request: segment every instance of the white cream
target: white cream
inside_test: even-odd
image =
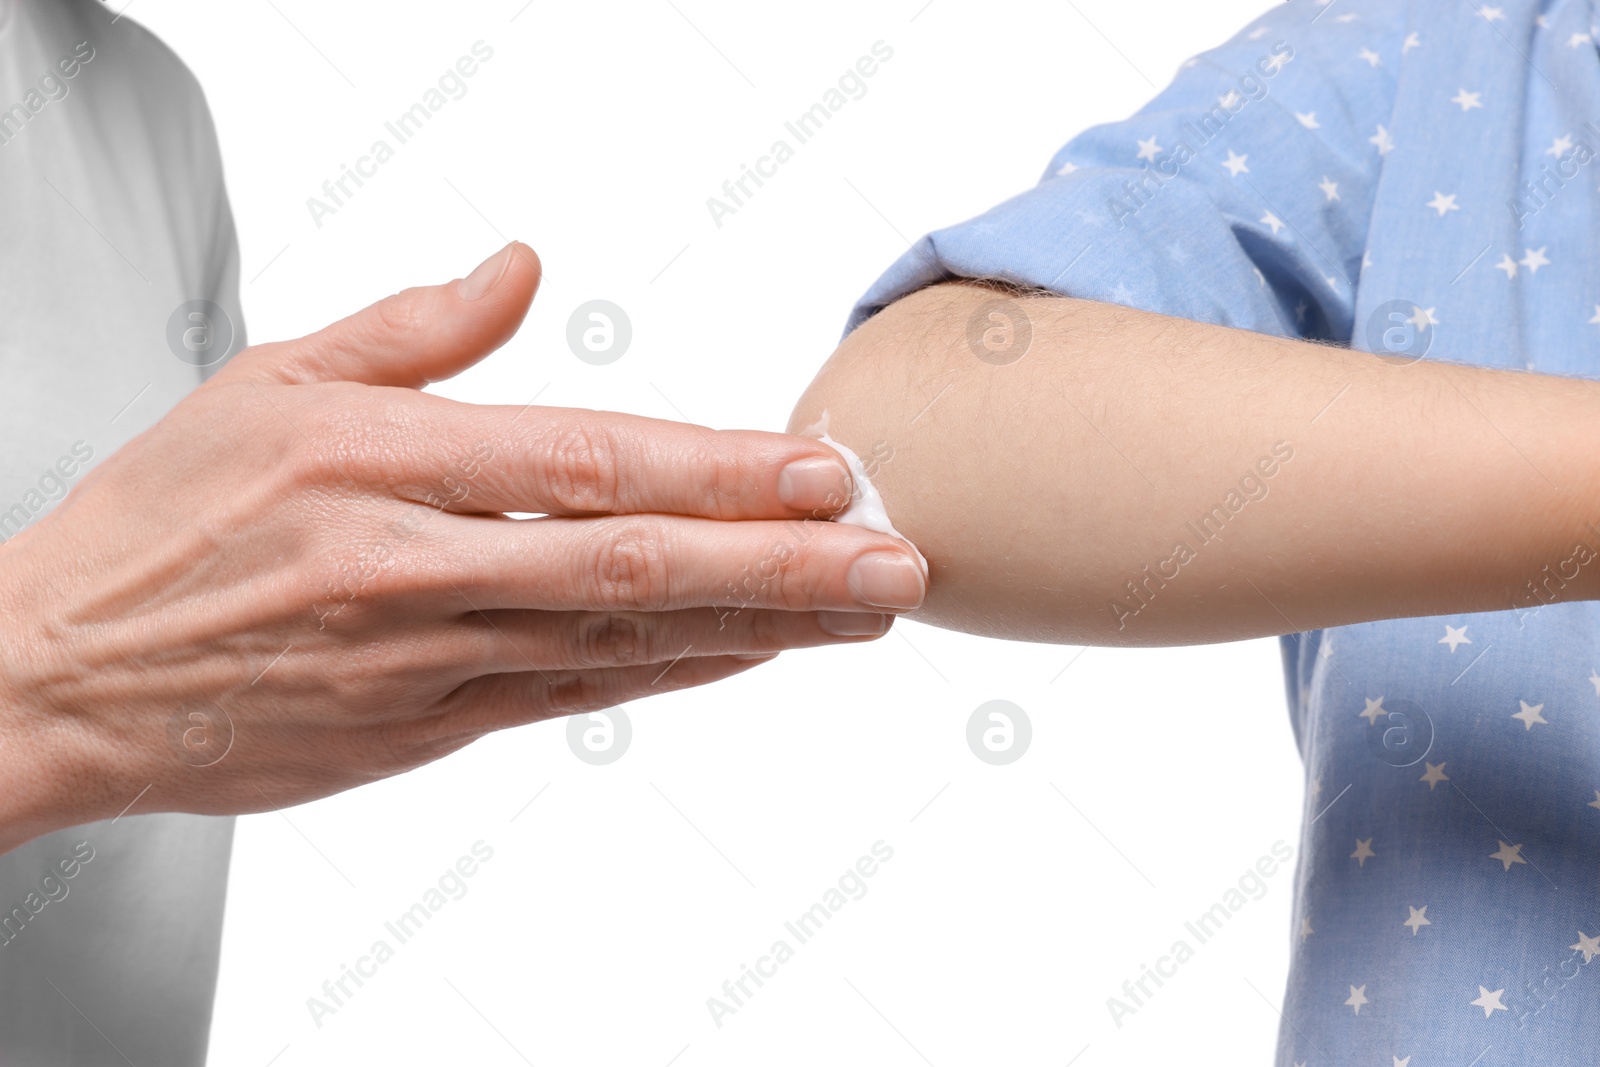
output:
[[[832,517],[833,521],[858,526],[895,537],[905,542],[912,550],[921,565],[925,579],[929,574],[929,567],[925,558],[913,543],[896,529],[890,520],[881,495],[871,482],[862,461],[853,450],[827,435],[828,414],[825,409],[818,422],[802,431],[805,435],[813,436],[838,451],[848,464],[851,473],[854,490],[850,505]]]

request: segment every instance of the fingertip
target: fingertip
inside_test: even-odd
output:
[[[538,288],[542,280],[542,262],[535,250],[530,246],[520,241],[513,241],[507,246],[512,252],[511,272],[526,279],[530,294]]]
[[[830,517],[845,508],[854,497],[854,484],[848,464],[835,452],[828,450],[828,454],[816,454],[791,460],[779,470],[776,488],[778,499],[786,507],[821,518]]]
[[[889,614],[870,612],[856,612],[826,610],[817,612],[816,619],[819,628],[829,635],[836,637],[856,637],[877,638],[887,634],[895,616]]]
[[[530,300],[542,277],[542,264],[534,250],[520,241],[512,241],[486,259],[465,277],[455,282],[456,294],[462,301],[475,302],[493,294],[510,297],[520,293]]]

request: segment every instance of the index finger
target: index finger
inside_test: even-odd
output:
[[[812,438],[758,430],[716,430],[693,424],[588,409],[467,405],[430,395],[409,393],[418,421],[377,449],[391,467],[384,481],[402,495],[461,513],[520,512],[568,517],[652,513],[730,520],[829,517],[850,503],[854,489],[848,466],[836,451]]]

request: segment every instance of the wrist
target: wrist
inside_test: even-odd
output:
[[[0,632],[0,772],[6,784],[0,791],[0,855],[44,834],[98,818],[93,799],[104,793],[104,785],[89,768],[91,761],[85,758],[86,731],[75,728],[71,719],[52,713],[42,698],[53,664],[60,662],[46,628],[41,626],[35,605],[46,602],[22,592],[15,559],[0,567],[0,607],[8,623]],[[11,554],[10,548],[0,548],[0,553]]]

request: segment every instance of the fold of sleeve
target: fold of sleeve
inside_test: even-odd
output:
[[[1386,129],[1410,3],[1347,0],[1335,6],[1312,0],[1290,0],[1262,17],[1224,44],[1187,61],[1170,86],[1128,120],[1091,127],[1057,152],[1038,185],[967,221],[925,236],[895,262],[859,301],[849,317],[846,333],[889,303],[928,284],[960,278],[990,280],[1213,323],[1290,336],[1349,341],[1354,291],[1361,271],[1368,221],[1387,146]]]

